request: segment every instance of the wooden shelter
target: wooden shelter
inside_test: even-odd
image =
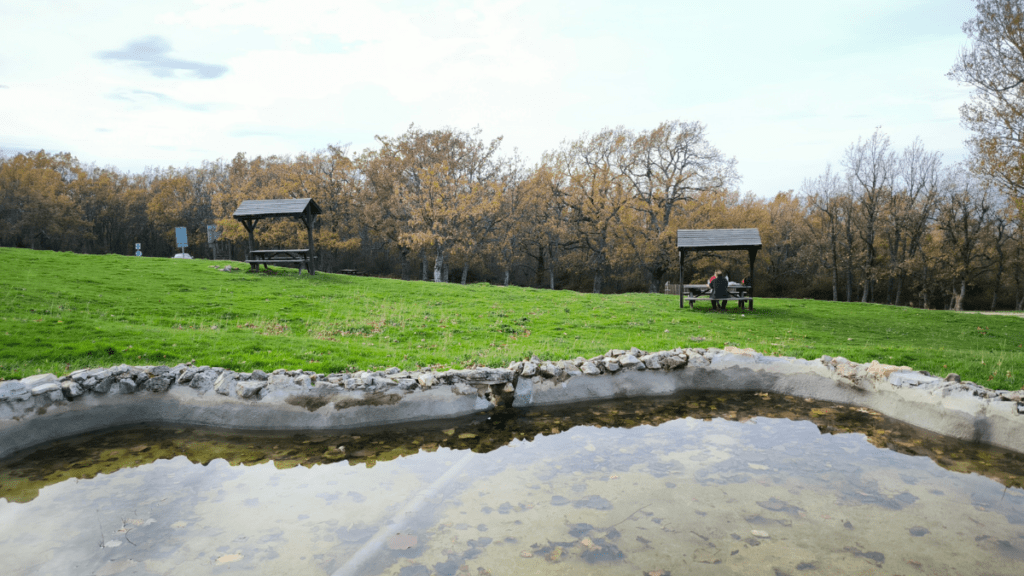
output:
[[[679,253],[679,284],[681,288],[684,284],[684,262],[686,252],[733,250],[747,250],[749,259],[749,273],[747,277],[750,281],[751,287],[747,295],[753,297],[754,265],[757,253],[762,246],[759,230],[754,227],[744,229],[705,229],[701,230],[687,229],[681,229],[677,231],[677,246]],[[680,308],[684,306],[684,290],[680,289]]]
[[[260,264],[277,263],[295,263],[304,264],[310,275],[314,274],[313,260],[315,251],[313,236],[313,227],[316,216],[323,212],[313,199],[308,198],[300,199],[256,200],[246,200],[241,203],[233,214],[233,218],[240,221],[249,234],[249,253],[246,261],[254,269],[258,269]],[[255,227],[261,219],[280,217],[293,218],[303,223],[307,230],[308,238],[308,249],[257,250],[254,234]]]

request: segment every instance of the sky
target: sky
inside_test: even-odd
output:
[[[8,155],[39,150],[70,153],[84,163],[139,173],[149,166],[193,166],[237,155],[295,155],[341,144],[354,153],[376,146],[375,135],[398,137],[413,124],[425,130],[450,127],[466,131],[479,127],[485,140],[501,136],[503,153],[517,152],[531,166],[564,142],[613,126],[645,131],[671,120],[703,122],[709,142],[737,162],[738,190],[764,197],[800,187],[831,164],[839,168],[846,149],[881,128],[898,152],[918,138],[950,164],[962,160],[968,132],[961,127],[958,110],[971,92],[945,76],[968,41],[960,26],[976,12],[970,0],[792,0],[675,1],[533,0],[462,1],[454,0],[195,0],[127,2],[120,0],[3,0],[0,4],[0,153]]]

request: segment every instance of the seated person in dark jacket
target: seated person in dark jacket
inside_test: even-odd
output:
[[[721,270],[716,270],[715,275],[709,283],[711,293],[712,309],[726,310],[726,302],[719,300],[729,298],[728,285],[728,279]]]

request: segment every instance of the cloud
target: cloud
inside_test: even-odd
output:
[[[133,90],[119,91],[107,95],[108,99],[123,101],[142,106],[156,103],[157,104],[167,105],[195,111],[206,111],[210,110],[211,106],[207,104],[197,103],[190,103],[181,101],[159,92],[135,89]]]
[[[171,45],[169,41],[159,36],[150,36],[129,42],[121,50],[103,51],[96,54],[99,59],[129,62],[148,70],[153,75],[159,77],[172,77],[178,70],[189,72],[201,79],[212,79],[220,77],[229,70],[226,66],[179,59],[168,57],[171,50]]]

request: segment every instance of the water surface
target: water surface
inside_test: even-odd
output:
[[[1019,574],[1024,556],[1024,496],[1019,455],[953,443],[897,425],[870,411],[766,395],[724,395],[596,405],[560,412],[515,413],[434,432],[424,430],[358,435],[247,436],[172,430],[117,431],[51,447],[0,465],[0,549],[7,574],[395,574],[399,575],[574,574]]]

